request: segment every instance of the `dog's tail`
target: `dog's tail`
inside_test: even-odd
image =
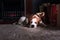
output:
[[[39,12],[41,13],[37,13],[35,14],[39,17],[43,17],[45,14],[45,12]]]

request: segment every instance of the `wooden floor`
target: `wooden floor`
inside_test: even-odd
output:
[[[16,25],[6,24],[3,25],[2,23],[0,26],[0,40],[60,40],[60,30],[51,29],[42,27],[34,28],[30,28],[24,27],[20,25]]]

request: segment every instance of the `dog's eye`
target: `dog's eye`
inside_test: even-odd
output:
[[[32,23],[32,22],[31,21],[31,23]]]
[[[36,22],[35,22],[36,24],[38,23]]]

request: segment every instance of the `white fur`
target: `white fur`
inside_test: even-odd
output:
[[[31,25],[34,25],[34,28],[37,28],[37,24],[34,22],[36,22],[36,18],[35,18],[31,20],[32,22],[30,25],[31,28]]]
[[[44,24],[42,25],[47,26],[46,24],[45,24],[41,21],[40,20],[40,24]]]
[[[41,20],[40,23],[43,23]]]
[[[28,25],[28,18],[26,18],[26,22]]]
[[[22,22],[24,22],[26,18],[27,17],[23,16],[19,19],[18,24],[22,24]]]

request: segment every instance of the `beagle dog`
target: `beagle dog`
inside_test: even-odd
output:
[[[18,24],[23,24],[24,25],[29,24],[29,27],[32,28],[38,28],[36,27],[40,24],[45,24],[41,21],[43,20],[41,18],[46,14],[44,12],[40,12],[38,13],[37,13],[28,17],[28,18],[24,16],[20,17],[19,22],[18,20]]]
[[[39,12],[41,13],[37,13],[30,17],[30,27],[34,28],[38,28],[36,27],[40,24],[45,24],[41,21],[43,20],[41,18],[46,14],[43,12]]]

